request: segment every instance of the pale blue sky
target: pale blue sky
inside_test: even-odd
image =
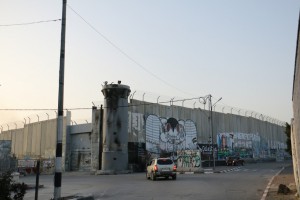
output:
[[[103,100],[101,84],[105,81],[114,82],[121,80],[123,84],[129,85],[132,91],[137,91],[135,97],[141,99],[144,92],[146,101],[156,101],[158,96],[164,96],[165,99],[174,97],[178,99],[196,97],[212,94],[214,101],[222,97],[218,105],[225,112],[232,112],[228,106],[236,107],[235,112],[240,108],[261,113],[280,120],[289,122],[292,117],[292,86],[300,2],[296,0],[225,0],[212,0],[208,1],[200,0],[91,0],[68,0],[67,21],[64,108],[92,107],[92,101],[100,104]],[[0,108],[57,108],[61,21],[21,26],[0,26],[0,64],[1,68],[0,79]],[[0,25],[23,23],[57,19],[61,18],[62,1],[41,0],[0,0]],[[0,125],[17,121],[23,121],[27,116],[44,115],[53,111],[0,111]],[[73,119],[90,120],[92,111],[72,111]],[[100,34],[104,35],[107,39],[129,56],[134,62],[127,57],[107,41]],[[78,15],[87,20],[84,22]]]

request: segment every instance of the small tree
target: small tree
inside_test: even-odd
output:
[[[13,171],[6,171],[8,172],[1,173],[0,176],[0,199],[3,200],[21,200],[24,198],[26,191],[27,186],[23,183],[17,183],[13,181],[12,172]]]
[[[286,141],[287,147],[286,152],[287,152],[291,155],[292,155],[291,140],[291,128],[290,124],[286,123],[285,129],[285,133],[287,137]]]

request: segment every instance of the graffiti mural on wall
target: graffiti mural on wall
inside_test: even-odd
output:
[[[201,165],[201,159],[199,150],[186,150],[184,151],[178,151],[177,154],[177,167],[187,168],[200,167]]]
[[[12,167],[11,163],[11,159],[13,158],[11,154],[11,140],[0,140],[0,171],[4,171],[10,169]]]
[[[146,150],[154,154],[171,153],[174,157],[177,151],[186,150],[192,150],[197,148],[197,132],[195,123],[191,120],[178,120],[174,118],[165,118],[159,117],[155,115],[149,115],[146,120]]]
[[[145,137],[144,126],[145,118],[144,120],[144,115],[140,113],[133,113],[129,112],[128,119],[129,119],[128,128],[128,132],[130,133],[128,139],[129,142],[138,142],[145,143]]]
[[[18,170],[20,173],[27,174],[33,174],[37,172],[36,165],[37,167],[37,161],[39,160],[34,159],[19,159],[17,164]],[[40,160],[41,161],[40,168],[40,173],[46,174],[50,174],[54,172],[54,167],[55,167],[53,159],[47,159],[45,160]]]
[[[32,168],[36,166],[36,160],[27,160],[19,159],[18,162],[18,167],[21,168]]]
[[[219,159],[224,159],[226,156],[231,155],[236,155],[246,158],[244,157],[254,158],[259,156],[261,151],[261,144],[260,146],[261,139],[259,135],[258,134],[236,133],[220,133],[218,134],[217,134],[218,156]]]
[[[42,163],[42,172],[45,173],[52,173],[54,171],[55,163],[54,165],[54,160],[43,160]]]
[[[9,156],[11,151],[11,140],[1,140],[0,143],[0,159],[3,159]]]

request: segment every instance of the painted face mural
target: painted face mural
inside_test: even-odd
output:
[[[174,118],[160,118],[155,115],[149,115],[146,120],[146,149],[151,152],[158,154],[162,152],[176,152],[179,150],[196,149],[195,141],[197,141],[197,136],[196,127],[194,122],[190,120],[178,120]]]
[[[160,135],[160,148],[165,151],[168,152],[173,152],[177,150],[179,148],[183,148],[183,142],[185,139],[184,122],[180,120],[181,124],[174,118],[165,119],[161,118],[162,126],[162,131]]]

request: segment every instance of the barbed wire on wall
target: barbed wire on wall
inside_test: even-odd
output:
[[[28,114],[25,116],[20,120],[12,122],[5,123],[0,125],[0,132],[16,129],[24,128],[25,125],[28,124],[54,119],[57,119],[57,109],[47,108],[41,108],[37,109],[33,108],[25,108],[27,109],[21,108],[17,108],[19,109],[0,109],[0,111],[29,111],[30,113],[34,113],[34,114]],[[75,125],[80,124],[89,123],[88,119],[74,119],[76,120],[71,120],[71,125]],[[63,110],[66,111],[75,111],[88,110],[92,110],[92,107],[87,108],[83,107],[84,108],[67,108]],[[43,112],[35,113],[34,112],[37,111],[45,111]]]
[[[196,108],[204,110],[210,110],[208,99],[207,100],[208,95],[192,98],[188,98],[165,96],[155,94],[136,90],[129,96],[129,99],[134,99],[149,102],[147,101],[154,102],[157,104],[168,104],[174,106],[179,106],[191,108],[196,109]],[[231,106],[223,104],[213,104],[212,110],[215,112],[220,112],[220,113],[237,115],[247,117],[249,117],[263,121],[265,121],[282,126],[285,126],[285,122],[275,118],[255,111]],[[212,96],[213,101],[212,103],[219,101]],[[142,105],[150,105],[146,103]],[[156,104],[151,102],[151,105]],[[134,106],[139,106],[137,105],[131,105]]]
[[[23,128],[27,124],[45,121],[50,120],[57,119],[57,108],[0,108],[0,111],[25,112],[23,111],[29,112],[24,116],[20,117],[20,120],[6,123],[0,124],[0,132],[17,129]],[[92,101],[90,107],[80,107],[66,108],[64,109],[65,113],[68,111],[72,111],[72,117],[74,112],[91,111],[95,106],[98,110],[104,103],[104,101]],[[82,117],[79,113],[80,118],[71,119],[71,125],[77,125],[91,123],[91,119]],[[40,111],[37,113],[35,112]]]
[[[17,129],[24,128],[25,125],[28,124],[36,122],[48,120],[56,118],[57,114],[56,114],[57,112],[51,109],[10,109],[0,109],[3,111],[31,111],[42,110],[46,112],[41,112],[36,114],[32,114],[24,116],[22,120],[19,120],[14,122],[10,122],[3,124],[0,125],[0,131],[7,130]]]
[[[160,104],[168,106],[179,106],[187,108],[205,110],[209,111],[211,107],[210,106],[213,102],[209,102],[209,95],[191,98],[169,97],[161,95],[156,95],[152,93],[149,93],[137,91],[133,91],[128,98],[128,100],[130,103],[127,107],[149,106],[157,104]],[[47,108],[32,109],[30,108],[20,108],[16,109],[0,109],[0,111],[44,111],[39,113],[29,115],[18,121],[6,123],[0,125],[0,132],[7,130],[22,128],[27,124],[57,118],[57,109]],[[220,112],[220,113],[236,115],[253,118],[282,126],[285,126],[285,122],[269,116],[262,114],[258,112],[225,105],[212,104],[212,110],[215,112]],[[98,109],[105,103],[102,101],[91,101],[93,106],[89,107],[66,108],[65,111],[73,111],[92,110],[94,106]],[[88,123],[90,122],[86,119],[77,119],[75,120],[71,120],[71,125],[74,125]],[[133,104],[133,100],[143,101],[143,103]],[[217,102],[215,99],[214,102]]]

